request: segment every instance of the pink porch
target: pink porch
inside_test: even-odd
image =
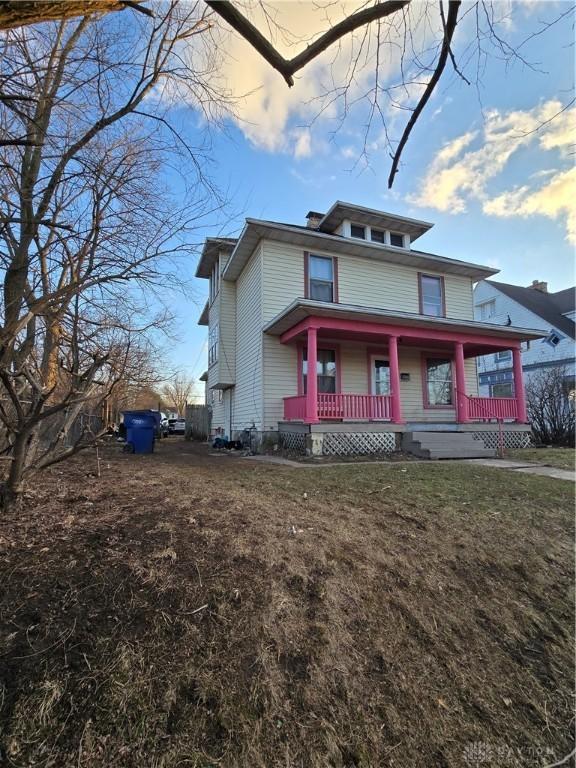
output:
[[[316,424],[322,421],[388,422],[394,424],[404,424],[400,380],[399,347],[424,347],[434,350],[452,361],[452,396],[457,424],[463,424],[475,422],[506,421],[526,424],[527,420],[520,350],[521,339],[507,336],[505,328],[499,328],[493,336],[483,332],[455,330],[426,326],[424,317],[419,326],[367,322],[336,317],[310,316],[280,334],[280,342],[286,344],[295,343],[307,349],[307,370],[317,370],[318,345],[323,339],[342,340],[386,347],[389,366],[389,394],[349,393],[319,393],[317,377],[309,375],[305,394],[299,385],[299,395],[284,398],[284,420]],[[515,396],[492,398],[469,395],[466,390],[465,359],[507,350],[511,350]],[[430,422],[443,420],[441,410],[436,413],[431,409]]]

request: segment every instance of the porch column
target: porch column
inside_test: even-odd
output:
[[[306,414],[306,423],[318,423],[317,384],[317,329],[310,327],[307,330],[307,377],[306,406],[305,412]]]
[[[400,392],[400,380],[398,356],[398,336],[391,335],[388,340],[389,363],[390,377],[391,401],[391,409],[392,423],[402,423],[402,416]]]
[[[469,421],[468,414],[468,402],[466,394],[463,342],[455,342],[455,362],[456,384],[456,417],[458,423],[465,423]]]
[[[516,401],[517,411],[517,421],[520,423],[528,423],[522,368],[521,351],[519,347],[512,348],[513,364],[514,392]]]

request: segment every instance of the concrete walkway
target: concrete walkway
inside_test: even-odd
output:
[[[477,459],[445,459],[441,463],[449,463],[453,461],[459,463],[474,464],[501,469],[505,469],[530,474],[550,477],[558,479],[576,482],[576,473],[571,471],[544,465],[525,463],[503,459],[493,458],[479,458]],[[265,455],[255,455],[242,457],[251,461],[261,462],[299,469],[344,466],[358,466],[378,464],[391,467],[400,465],[407,466],[417,463],[431,463],[427,460],[393,461],[387,462],[382,460],[349,462],[304,462],[287,459],[279,456]]]
[[[498,468],[511,470],[528,474],[538,475],[576,482],[576,472],[545,465],[518,462],[502,459],[471,459],[469,460],[463,460],[462,463],[469,463]]]

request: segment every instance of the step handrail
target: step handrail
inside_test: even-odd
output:
[[[498,454],[499,458],[504,458],[504,452],[503,423],[503,418],[490,411],[483,402],[477,402],[476,405],[480,410],[484,410],[486,417],[490,419],[496,419],[498,426]],[[461,392],[455,387],[456,396],[458,397],[458,394],[462,395],[470,401],[473,399],[479,400],[481,398],[469,395],[465,392]]]

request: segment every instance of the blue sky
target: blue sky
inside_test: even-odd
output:
[[[334,135],[335,120],[328,116],[309,125],[314,110],[307,102],[321,91],[329,65],[322,60],[303,73],[290,94],[282,79],[254,54],[242,40],[235,40],[229,58],[228,78],[233,89],[242,78],[244,90],[259,88],[238,106],[239,119],[228,120],[226,133],[213,131],[214,180],[231,198],[230,209],[205,234],[237,235],[246,216],[301,223],[309,209],[324,211],[337,199],[431,221],[436,226],[417,243],[420,249],[499,267],[501,281],[527,285],[534,279],[546,280],[553,292],[574,283],[574,194],[574,106],[552,119],[574,96],[573,16],[522,46],[522,57],[538,64],[536,72],[517,60],[506,64],[489,56],[478,88],[466,85],[450,71],[426,109],[411,138],[392,192],[386,188],[390,161],[381,130],[375,125],[369,137],[368,164],[361,158],[367,109],[361,102]],[[172,304],[178,316],[178,340],[169,353],[171,364],[197,378],[206,367],[206,329],[197,326],[197,318],[207,295],[207,280],[192,280],[191,294],[185,298],[175,295]],[[569,8],[567,3],[512,3],[502,15],[508,39],[517,43]],[[290,3],[283,6],[283,22],[305,23],[301,12],[313,6]],[[403,108],[386,112],[393,137],[398,138],[408,114]],[[463,57],[472,35],[465,20],[454,50]],[[195,263],[182,271],[193,275]]]

